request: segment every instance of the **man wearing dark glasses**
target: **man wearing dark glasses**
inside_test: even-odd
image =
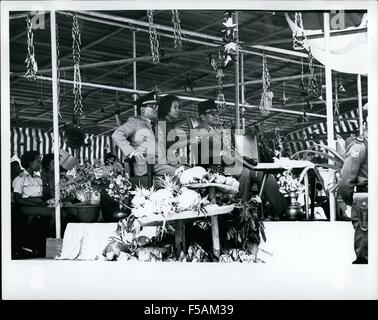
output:
[[[129,118],[126,123],[116,129],[112,136],[113,140],[127,157],[134,157],[136,161],[134,163],[134,172],[136,176],[142,176],[147,174],[147,163],[154,163],[153,173],[156,175],[174,175],[178,167],[163,163],[159,163],[158,159],[165,159],[165,153],[164,146],[158,143],[156,136],[158,112],[158,104],[156,92],[151,92],[137,100],[137,108],[138,116]]]

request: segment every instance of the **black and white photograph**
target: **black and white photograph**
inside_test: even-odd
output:
[[[378,178],[375,170],[377,107],[377,2],[373,1],[222,1],[6,1],[1,3],[1,71],[2,271],[4,299],[160,299],[377,299],[377,198]],[[206,311],[231,315],[234,309],[224,307]]]

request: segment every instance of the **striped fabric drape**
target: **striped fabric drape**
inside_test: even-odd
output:
[[[326,123],[322,122],[322,123],[311,125],[303,129],[288,135],[287,140],[291,154],[293,154],[298,151],[307,149],[309,147],[314,143],[327,145],[327,140]],[[334,125],[335,130],[335,134],[350,134],[355,133],[359,130],[358,111],[356,110],[352,110],[341,115]],[[313,137],[313,140],[310,138]]]
[[[49,153],[53,153],[53,132],[47,132],[41,129],[31,128],[11,127],[11,156],[15,155],[20,158],[25,151],[32,150],[36,150],[42,155]],[[111,152],[117,155],[120,160],[123,160],[123,155],[120,149],[115,145],[113,143],[111,136],[103,135],[95,136],[97,135],[86,135],[85,140],[85,145],[79,149],[73,150],[66,145],[64,139],[64,132],[60,132],[60,136],[61,148],[78,158],[81,163],[88,161],[92,163],[96,160],[99,160],[103,161],[104,156],[107,152]]]

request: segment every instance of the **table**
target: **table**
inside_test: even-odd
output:
[[[226,206],[220,206],[218,210],[214,210],[209,212],[205,215],[200,215],[196,212],[192,211],[187,211],[174,214],[165,218],[160,215],[154,215],[143,218],[139,218],[138,221],[144,226],[157,226],[161,225],[165,222],[175,222],[175,248],[178,255],[180,254],[181,250],[185,250],[185,223],[194,219],[198,219],[208,217],[210,217],[211,221],[212,236],[213,248],[214,254],[218,256],[220,252],[220,244],[219,233],[218,216],[220,215],[227,214],[233,211],[236,205],[228,205]],[[210,190],[210,194],[214,191]]]
[[[308,168],[314,170],[315,166],[311,161],[296,160],[292,160],[284,158],[272,163],[258,163],[254,168],[254,170],[261,171],[264,173],[263,179],[260,190],[259,196],[261,197],[266,181],[267,175],[271,173],[276,174],[283,171],[291,169],[295,170],[302,169],[302,170]],[[305,205],[306,219],[309,220],[309,198],[310,200],[309,191],[309,176],[307,170],[304,176],[305,194]],[[314,217],[314,211],[315,189],[315,179],[312,179],[311,184],[311,216]]]

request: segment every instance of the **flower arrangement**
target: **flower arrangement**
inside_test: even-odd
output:
[[[285,198],[286,197],[290,196],[290,193],[295,193],[297,197],[299,194],[303,192],[304,188],[303,184],[300,183],[299,179],[295,178],[289,169],[280,174],[277,175],[279,188],[280,192],[284,194]]]
[[[141,187],[136,187],[136,189],[130,192],[134,196],[131,201],[132,213],[137,218],[145,217],[154,214],[158,214],[166,216],[179,212],[190,210],[197,211],[201,211],[204,205],[209,203],[206,197],[202,198],[200,194],[193,190],[180,186],[173,177],[168,176],[164,176],[164,178],[159,178],[158,185],[162,188],[157,190],[153,187],[149,188]]]
[[[99,192],[100,188],[100,180],[98,174],[99,170],[101,170],[101,163],[97,160],[93,165],[87,162],[78,166],[67,172],[65,176],[61,179],[61,194],[62,198],[69,197],[73,197],[77,199],[82,202],[89,202],[89,194]]]
[[[88,202],[92,194],[99,194],[103,189],[113,199],[122,204],[126,204],[126,199],[128,198],[131,187],[128,176],[124,174],[124,169],[121,163],[116,161],[108,165],[104,165],[98,159],[92,164],[87,162],[76,167],[67,173],[61,182],[61,189],[62,197],[72,196],[82,202]]]
[[[124,173],[124,169],[120,163],[115,163],[109,166],[105,166],[101,178],[101,182],[104,186],[105,191],[108,196],[119,203],[121,207],[122,206],[127,207],[128,202],[130,194],[131,186],[128,175]]]

